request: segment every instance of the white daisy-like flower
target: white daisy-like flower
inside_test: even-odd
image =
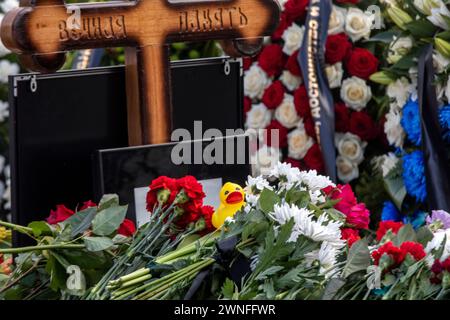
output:
[[[339,252],[336,247],[324,241],[321,245],[320,249],[315,250],[305,254],[306,264],[310,267],[315,261],[319,261],[320,265],[319,273],[323,275],[327,278],[331,276],[333,272],[331,272],[334,268],[336,264],[336,259]],[[336,276],[337,274],[332,275]]]
[[[261,191],[265,189],[267,189],[272,190],[273,188],[272,187],[266,179],[261,176],[253,177],[249,175],[247,179],[246,186],[246,192],[249,193],[253,193],[253,190],[256,190]]]
[[[450,255],[450,241],[448,241],[448,240],[450,236],[450,229],[446,229],[448,230],[438,230],[438,231],[434,233],[434,235],[433,239],[428,242],[426,247],[425,248],[425,253],[430,254],[432,250],[435,250],[441,247],[443,243],[443,242],[445,238],[445,242],[443,252],[440,261],[443,261],[447,259]]]
[[[247,203],[249,207],[255,207],[258,201],[259,197],[259,196],[254,194],[248,193],[246,193],[246,203]]]
[[[318,174],[316,170],[310,170],[308,171],[301,171],[300,173],[299,180],[304,184],[312,191],[320,190],[328,186],[332,186],[335,187],[335,185],[328,177],[321,175]]]
[[[341,233],[340,228],[343,224],[341,222],[333,221],[329,221],[325,215],[320,215],[316,222],[313,218],[313,213],[305,209],[310,214],[303,214],[300,219],[296,219],[296,223],[294,229],[303,235],[317,242],[327,241],[337,247],[343,247],[344,242],[341,238]]]
[[[324,203],[325,201],[325,197],[321,191],[319,190],[311,191],[310,189],[309,193],[311,201],[313,204]]]
[[[270,173],[270,175],[277,178],[281,180],[280,184],[286,188],[287,189],[291,188],[295,183],[299,182],[299,179],[300,171],[298,168],[294,168],[288,163],[277,162],[279,163],[274,167]]]

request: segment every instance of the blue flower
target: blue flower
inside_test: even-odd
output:
[[[403,106],[403,113],[401,121],[401,124],[405,131],[406,135],[410,142],[419,147],[421,143],[421,124],[419,115],[419,107],[418,102],[413,100],[409,99],[407,103]]]
[[[403,178],[406,190],[408,194],[416,198],[419,202],[424,202],[427,195],[426,188],[425,173],[423,152],[417,150],[407,154],[403,154]]]
[[[416,229],[424,225],[427,217],[428,216],[426,212],[420,211],[415,211],[413,215],[409,216],[405,216],[403,219],[403,223],[406,224],[410,224],[412,225],[414,229]]]
[[[395,221],[399,221],[402,219],[402,215],[397,209],[395,205],[390,201],[386,201],[385,203],[384,201],[383,208],[381,218],[382,221],[392,220]]]
[[[439,111],[439,118],[440,124],[443,129],[443,137],[446,142],[450,143],[450,105],[449,105],[442,107]]]

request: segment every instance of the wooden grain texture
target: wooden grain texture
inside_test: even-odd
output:
[[[43,72],[55,71],[63,64],[66,51],[73,50],[122,46],[136,48],[135,50],[127,50],[127,59],[131,64],[127,71],[127,95],[134,94],[128,98],[129,136],[131,145],[168,142],[171,126],[170,77],[168,65],[167,45],[173,42],[208,40],[224,40],[227,44],[227,52],[231,52],[235,55],[244,54],[254,54],[259,47],[263,36],[270,35],[275,29],[279,21],[280,9],[276,0],[189,1],[145,0],[76,4],[76,6],[65,4],[63,0],[20,0],[21,7],[13,10],[5,15],[1,27],[1,38],[6,47],[21,56],[21,60],[25,66],[32,70]],[[78,8],[79,20],[72,19],[76,16],[71,8]],[[132,87],[138,85],[138,96]]]

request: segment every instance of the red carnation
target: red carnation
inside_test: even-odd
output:
[[[363,111],[357,112],[352,112],[350,119],[350,123],[349,130],[350,132],[355,134],[363,140],[367,141],[372,140],[376,138],[378,134],[377,126],[372,119],[367,113]]]
[[[306,8],[308,4],[309,0],[288,0],[285,4],[284,8],[284,12],[286,15],[288,20],[293,21],[304,18],[306,13]]]
[[[279,82],[279,80],[273,82],[270,86],[265,89],[262,99],[263,104],[269,109],[274,109],[278,107],[281,103],[282,102],[284,97],[285,91],[284,87],[280,80]]]
[[[358,229],[368,229],[370,220],[370,211],[366,208],[364,203],[360,203],[351,207],[350,211],[346,216],[346,222],[354,227]]]
[[[180,189],[183,189],[186,194],[189,198],[191,200],[203,199],[205,196],[202,185],[198,182],[196,178],[188,175],[184,177],[177,180],[177,184]]]
[[[136,232],[136,228],[134,222],[128,219],[124,219],[124,220],[117,231],[117,235],[118,234],[128,237],[131,237]]]
[[[287,141],[288,129],[283,126],[280,122],[274,119],[270,123],[266,128],[266,132],[264,137],[265,143],[266,145],[271,146],[273,145],[272,140],[272,130],[278,130],[278,146],[279,148],[283,148],[287,146]]]
[[[300,117],[304,118],[311,117],[311,113],[308,94],[305,86],[303,85],[294,91],[294,104],[297,112]]]
[[[269,75],[267,76],[273,76],[280,73],[283,68],[284,64],[284,58],[281,45],[276,44],[272,44],[264,47],[260,54],[258,58],[258,63],[261,68]]]
[[[55,210],[51,210],[50,212],[50,216],[46,219],[49,224],[56,224],[64,221],[76,213],[74,211],[67,208],[66,206],[62,205],[57,205]]]
[[[334,208],[347,215],[351,212],[352,207],[357,206],[357,200],[350,185],[348,184],[344,185],[340,185],[340,184],[335,187],[329,186],[323,189],[323,192],[328,195],[329,198],[335,200],[340,199],[340,201],[334,205]]]
[[[310,116],[303,119],[304,123],[305,130],[307,134],[315,140],[316,140],[316,138],[315,125],[312,117]]]
[[[168,191],[168,197],[164,204],[169,205],[174,201],[177,194],[178,194],[179,190],[176,179],[170,178],[166,176],[160,176],[152,181],[149,187],[150,190],[147,194],[146,203],[147,201],[147,211],[152,212],[154,207],[158,202],[158,192],[164,189]]]
[[[297,76],[301,76],[301,70],[298,62],[298,58],[299,50],[296,50],[295,52],[291,54],[286,63],[285,68],[286,69],[292,74]]]
[[[212,224],[212,216],[214,212],[214,208],[211,206],[206,205],[202,207],[200,211],[201,215],[205,222],[205,229],[199,234],[205,234],[210,232],[214,230],[215,229],[213,225]]]
[[[350,118],[350,114],[349,110],[345,104],[341,102],[339,102],[335,104],[335,130],[338,132],[347,132],[349,129]]]
[[[315,170],[319,172],[323,172],[324,170],[324,165],[321,151],[319,146],[316,142],[308,151],[303,159],[308,168]]]
[[[343,61],[348,54],[352,46],[351,42],[348,39],[347,35],[344,33],[338,33],[340,34],[332,35],[328,36],[326,42],[326,47],[325,56],[326,62],[330,64],[334,64],[337,62]]]
[[[346,240],[349,247],[350,247],[356,242],[361,239],[359,235],[359,231],[355,229],[349,228],[345,228],[341,230],[341,239]]]
[[[386,220],[388,221],[380,221],[378,229],[376,233],[376,238],[379,242],[390,229],[393,234],[397,234],[399,230],[403,225],[403,223],[401,222],[397,222],[390,220]]]
[[[350,75],[358,77],[364,79],[368,79],[371,75],[377,71],[378,66],[379,62],[377,58],[368,50],[363,48],[355,48],[350,54],[347,63],[347,69]]]
[[[389,255],[392,258],[393,262],[390,267],[389,269],[395,268],[396,267],[400,265],[403,261],[406,255],[406,252],[397,247],[393,245],[394,244],[390,241],[380,247],[379,249],[372,252],[372,257],[374,260],[374,264],[379,266],[379,262],[382,256],[385,254]]]
[[[250,111],[252,103],[252,101],[249,97],[245,96],[247,97],[244,97],[244,101],[243,105],[244,107],[244,111],[245,115],[248,111]]]
[[[422,245],[422,244],[414,242],[409,241],[405,241],[407,242],[403,242],[400,246],[400,249],[404,251],[405,253],[409,253],[416,261],[418,261],[422,259],[426,256],[426,254]]]
[[[281,39],[284,32],[291,24],[293,22],[288,20],[286,14],[283,12],[280,17],[280,21],[277,28],[276,29],[272,34],[272,39],[276,41]]]

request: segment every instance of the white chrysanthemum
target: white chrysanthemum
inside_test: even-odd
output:
[[[400,111],[392,109],[386,114],[386,121],[384,125],[384,130],[387,139],[390,145],[394,145],[396,147],[402,147],[404,142],[405,134],[404,130],[400,123],[402,117]]]
[[[386,177],[391,170],[396,166],[399,161],[399,159],[393,152],[389,152],[388,154],[382,156],[382,160],[381,167],[383,177]]]
[[[266,189],[272,190],[272,188],[267,180],[261,176],[253,177],[249,175],[246,182],[246,189],[247,193],[252,193],[253,190],[263,191],[261,190]]]
[[[313,191],[320,190],[328,186],[332,186],[335,187],[335,185],[327,176],[319,175],[316,170],[311,170],[307,171],[301,171],[299,176],[299,180],[305,185],[307,186],[309,190]]]
[[[448,241],[448,240],[450,236],[450,229],[446,229],[448,230],[440,230],[435,233],[434,232],[433,238],[432,240],[428,242],[425,251],[428,255],[432,250],[436,250],[440,248],[442,245],[445,238],[445,241],[443,253],[439,261],[443,261],[447,259],[450,255],[450,241]]]
[[[336,247],[327,242],[322,242],[320,249],[315,250],[305,254],[306,264],[310,267],[315,261],[319,261],[320,265],[320,271],[319,269],[320,274],[325,275],[326,278],[330,277],[334,272],[331,272],[334,268],[336,264],[336,259],[339,252]]]
[[[246,203],[247,203],[249,207],[255,207],[258,201],[259,197],[259,195],[252,194],[246,193]]]
[[[395,104],[391,104],[391,109],[393,105],[394,106],[399,109],[402,109],[405,104],[407,100],[410,96],[414,89],[414,88],[411,84],[406,77],[402,77],[389,84],[387,87],[386,93],[390,98],[395,100]]]
[[[298,181],[300,172],[298,168],[293,168],[290,163],[286,163],[278,162],[274,167],[271,172],[270,175],[277,178],[290,181]]]
[[[311,202],[314,204],[323,203],[325,202],[325,198],[323,194],[320,190],[316,190],[312,191],[310,189],[309,193]]]
[[[341,233],[340,228],[343,224],[341,222],[333,221],[329,221],[325,215],[320,215],[316,222],[313,218],[313,213],[305,209],[310,214],[303,214],[297,219],[294,228],[294,230],[299,232],[299,234],[303,235],[317,242],[327,241],[337,247],[341,247],[343,244],[343,240],[341,240]]]

